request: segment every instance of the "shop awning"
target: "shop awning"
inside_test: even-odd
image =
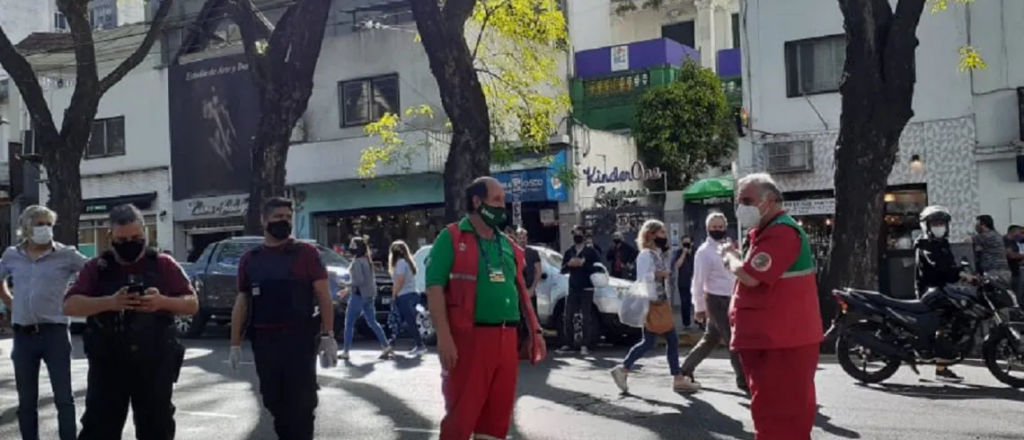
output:
[[[734,189],[734,181],[732,177],[724,177],[720,177],[703,179],[693,183],[683,192],[683,199],[686,201],[692,201],[724,197],[733,197]]]

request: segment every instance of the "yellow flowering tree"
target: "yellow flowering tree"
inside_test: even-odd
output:
[[[889,177],[899,153],[899,141],[904,128],[914,115],[912,104],[916,80],[917,27],[927,7],[934,13],[939,13],[956,3],[970,3],[974,0],[899,0],[893,7],[888,0],[839,0],[847,42],[844,76],[839,89],[842,97],[839,136],[834,154],[835,166],[834,183],[836,199],[836,208],[830,258],[822,285],[825,292],[836,286],[849,286],[872,289],[877,287],[879,268],[878,252],[880,227],[884,212],[883,198]],[[983,69],[987,66],[976,50],[968,45],[960,49],[960,70]],[[823,301],[824,306],[833,302]]]
[[[489,174],[491,162],[510,162],[516,151],[522,149],[543,150],[569,106],[568,91],[558,65],[567,49],[567,27],[558,0],[425,0],[410,2],[418,30],[417,39],[422,43],[439,88],[442,109],[447,118],[446,127],[451,139],[444,172],[445,217],[452,220],[461,215],[461,191],[473,178]],[[437,135],[419,122],[435,119],[435,109],[426,104],[406,109],[402,115],[388,114],[365,128],[366,133],[379,139],[377,145],[367,148],[362,155],[359,170],[360,177],[369,178],[375,176],[379,164],[408,163],[418,146],[405,142],[401,133],[418,131],[432,137]]]

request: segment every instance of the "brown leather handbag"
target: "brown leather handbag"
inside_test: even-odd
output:
[[[664,334],[674,329],[674,319],[671,305],[667,300],[651,301],[645,323],[646,329],[652,333],[657,334]]]

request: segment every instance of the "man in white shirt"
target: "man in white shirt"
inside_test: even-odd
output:
[[[706,220],[707,239],[697,250],[694,256],[694,266],[691,291],[696,321],[705,323],[705,332],[702,338],[686,357],[681,368],[684,385],[680,389],[685,392],[697,392],[700,388],[700,384],[694,380],[694,370],[721,342],[728,346],[731,336],[729,320],[729,307],[736,278],[725,267],[717,251],[719,244],[727,242],[727,219],[721,212],[712,212]],[[730,353],[730,358],[736,377],[737,386],[745,392],[748,388],[737,353]]]

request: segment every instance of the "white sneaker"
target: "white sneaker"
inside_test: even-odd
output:
[[[614,382],[621,392],[625,393],[628,392],[628,371],[622,366],[618,366],[609,371],[612,377]]]
[[[684,375],[679,375],[674,377],[673,382],[673,389],[678,392],[689,393],[694,393],[700,390],[700,384],[692,379],[691,377]]]
[[[585,347],[581,347],[580,352],[581,355],[584,356],[588,356],[590,353],[588,348],[584,346]]]
[[[389,346],[383,349],[382,348],[381,356],[380,354],[379,359],[385,359],[389,358],[392,354],[394,350],[392,346]]]
[[[561,347],[556,350],[556,353],[561,354],[565,354],[570,353],[573,351],[571,347],[567,345]]]
[[[349,360],[350,358],[349,352],[347,351],[343,351],[338,355],[338,359],[343,360]]]
[[[417,346],[408,352],[408,356],[419,356],[423,354],[427,353],[427,348],[424,346]]]

